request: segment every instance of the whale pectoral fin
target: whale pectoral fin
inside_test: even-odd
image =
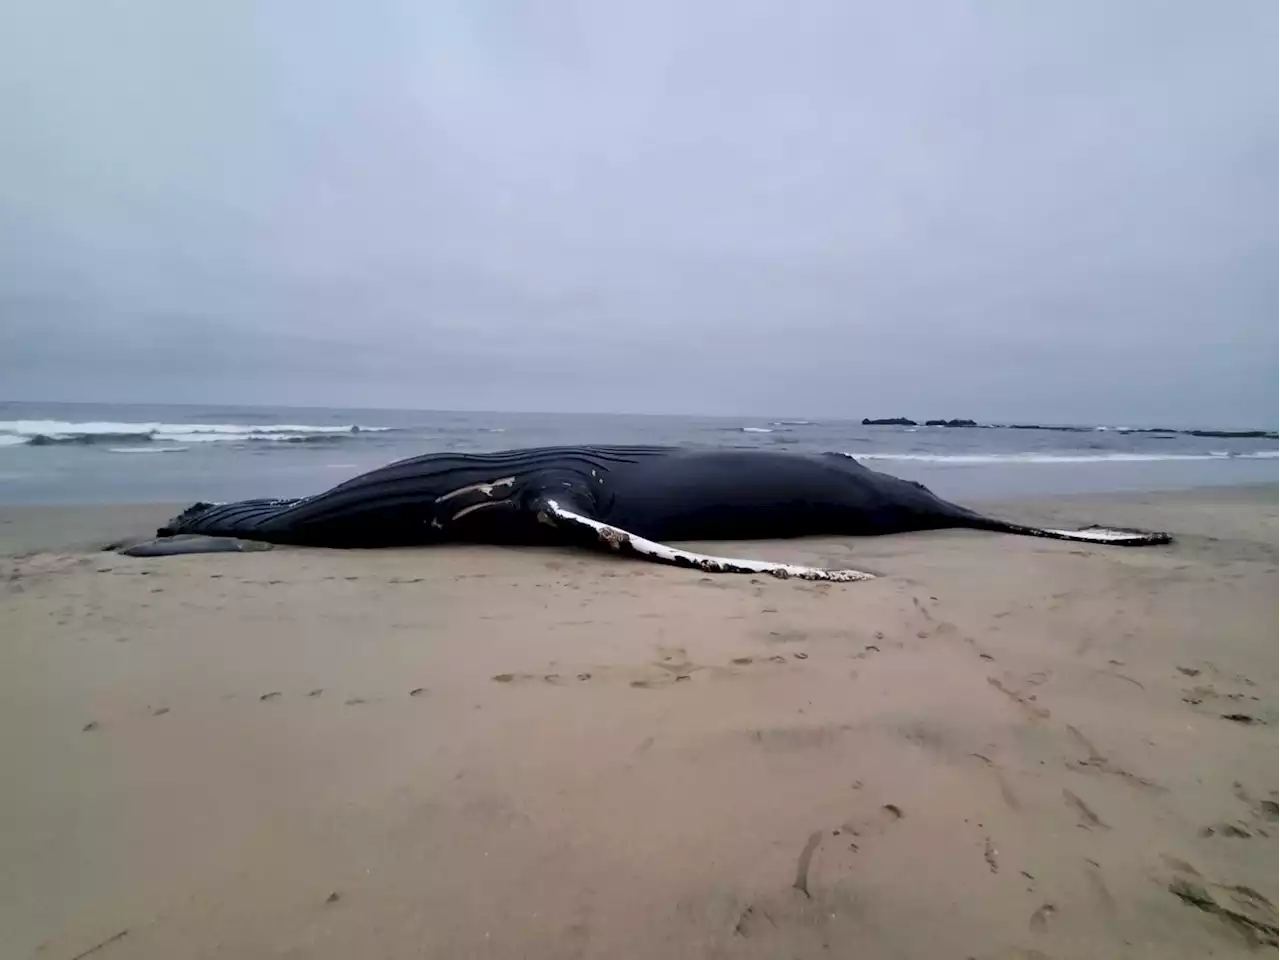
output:
[[[115,547],[115,552],[129,557],[155,557],[213,553],[266,551],[272,549],[272,544],[235,538],[197,535],[177,535],[123,543]]]
[[[872,579],[876,575],[854,570],[830,570],[822,568],[747,559],[712,556],[684,550],[649,540],[614,526],[596,520],[568,508],[553,499],[545,499],[538,504],[539,519],[551,525],[577,531],[591,538],[590,542],[649,561],[699,569],[709,572],[769,574],[781,578],[793,577],[810,580],[849,582]]]

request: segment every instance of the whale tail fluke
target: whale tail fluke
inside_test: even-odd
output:
[[[978,516],[964,525],[985,530],[1068,541],[1123,546],[1152,546],[1173,543],[1173,536],[1168,533],[1125,528],[1115,528],[1093,525],[1077,529],[1039,528],[986,517]]]

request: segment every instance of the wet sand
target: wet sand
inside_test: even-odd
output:
[[[570,551],[465,547],[354,553],[297,550],[140,560],[93,552],[94,544],[153,527],[172,507],[0,508],[0,955],[48,960],[141,958],[706,957],[1082,958],[1247,956],[1276,942],[1277,630],[1276,487],[1004,504],[1012,520],[1144,526],[1176,533],[1172,547],[1127,549],[964,532],[714,546],[714,552],[872,570],[882,578],[843,586],[701,573]]]

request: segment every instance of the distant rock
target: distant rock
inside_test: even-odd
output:
[[[1122,427],[1118,428],[1104,427],[1069,426],[1030,424],[998,424],[994,425],[1005,429],[1026,430],[1039,430],[1065,432],[1088,432],[1107,431],[1125,435],[1135,434],[1148,435],[1162,435],[1166,438],[1173,435],[1181,435],[1205,438],[1258,439],[1280,439],[1276,431],[1254,430],[1216,430],[1182,429],[1158,427]],[[935,421],[928,421],[932,426]]]
[[[1204,430],[1187,430],[1181,432],[1190,436],[1210,438],[1248,438],[1271,439],[1280,439],[1280,433],[1259,430],[1249,431],[1226,431]]]
[[[1076,433],[1110,432],[1120,435],[1141,435],[1156,439],[1171,439],[1178,435],[1205,438],[1248,439],[1280,439],[1275,430],[1230,430],[1184,429],[1165,427],[1124,427],[1038,424],[1034,423],[980,423],[970,419],[929,419],[923,423],[927,427],[1000,429]],[[862,425],[918,426],[916,422],[906,418],[891,418],[877,419],[863,418]]]
[[[154,436],[149,432],[106,432],[104,433],[80,433],[51,435],[41,434],[32,435],[27,441],[27,445],[40,447],[44,446],[91,445],[118,443],[147,443],[154,440]]]

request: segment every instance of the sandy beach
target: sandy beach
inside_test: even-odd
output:
[[[1277,490],[1270,486],[1000,505],[1011,520],[1129,525],[1174,532],[1174,546],[1129,550],[963,531],[715,546],[713,552],[871,570],[880,578],[847,586],[715,575],[572,551],[462,547],[371,552],[277,551],[134,560],[95,550],[104,541],[153,529],[174,507],[0,507],[0,955],[44,960],[178,958],[968,958],[1237,957],[1275,948],[1277,916]]]

